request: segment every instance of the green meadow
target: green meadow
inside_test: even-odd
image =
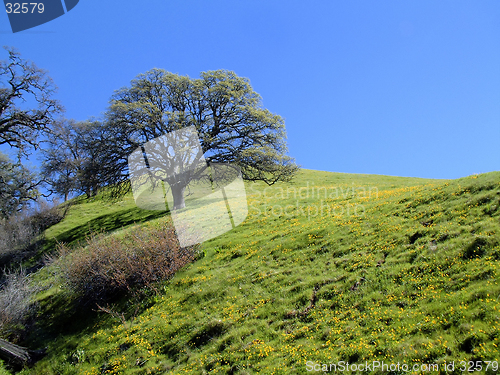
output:
[[[162,281],[132,297],[128,295],[108,305],[108,313],[91,306],[82,306],[66,286],[55,263],[44,266],[32,278],[44,287],[37,296],[38,311],[35,323],[22,344],[32,349],[47,348],[47,355],[31,367],[21,370],[19,374],[255,374],[290,374],[323,373],[322,364],[380,362],[405,364],[423,374],[427,365],[438,364],[441,374],[445,364],[454,363],[455,369],[446,373],[462,374],[462,368],[482,364],[482,372],[494,374],[494,361],[500,361],[500,297],[499,274],[500,242],[500,172],[475,175],[455,180],[439,180],[301,170],[292,182],[268,186],[262,183],[245,183],[249,214],[242,224],[223,235],[200,244],[196,260],[185,267],[169,280]],[[99,196],[90,200],[80,197],[72,201],[65,219],[45,231],[46,245],[37,260],[54,251],[56,244],[64,242],[77,251],[91,231],[119,237],[134,227],[147,232],[171,221],[167,212],[140,210],[130,194],[119,201],[111,201]],[[406,373],[400,369],[373,369],[370,373]]]

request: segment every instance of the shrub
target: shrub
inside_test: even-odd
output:
[[[92,234],[87,237],[86,246],[71,251],[64,245],[59,245],[58,251],[60,272],[69,288],[81,296],[84,303],[93,303],[112,300],[115,296],[129,292],[132,288],[145,286],[151,287],[154,282],[170,278],[181,268],[195,258],[196,247],[181,248],[177,239],[174,228],[170,225],[164,225],[158,228],[134,229],[121,236],[107,236]]]
[[[32,226],[37,232],[41,233],[46,229],[60,222],[65,216],[67,212],[69,205],[66,205],[66,208],[64,210],[59,206],[57,200],[50,204],[44,201],[40,201],[36,209],[32,211],[30,215],[29,220]]]
[[[46,229],[62,220],[65,214],[56,204],[50,205],[45,202],[40,202],[38,207],[30,211],[26,210],[10,217],[9,219],[0,219],[0,252],[1,264],[18,263],[27,258],[39,249],[41,242],[37,241],[41,233]]]
[[[0,256],[5,256],[13,254],[12,253],[26,250],[34,240],[38,234],[26,216],[22,214],[20,214],[7,219],[0,220]]]
[[[41,289],[31,281],[24,269],[13,272],[5,272],[4,276],[5,280],[0,290],[0,336],[6,337],[20,334],[24,327],[24,325],[34,313],[36,306],[33,301],[35,294]]]

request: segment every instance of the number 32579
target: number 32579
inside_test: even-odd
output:
[[[6,3],[6,12],[9,13],[19,14],[24,13],[43,13],[44,11],[44,4],[42,3]]]

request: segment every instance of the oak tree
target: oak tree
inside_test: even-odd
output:
[[[8,53],[8,58],[0,61],[0,145],[6,145],[18,152],[18,161],[14,163],[4,155],[0,155],[0,217],[6,217],[21,209],[31,200],[35,200],[39,193],[38,188],[42,180],[22,165],[20,161],[23,156],[28,157],[30,149],[36,149],[40,147],[40,135],[49,131],[54,118],[62,109],[57,100],[52,98],[55,88],[54,84],[46,72],[38,68],[32,63],[21,58],[20,54],[12,48],[5,48]]]
[[[106,146],[103,137],[104,126],[100,121],[92,120],[78,122],[70,119],[60,119],[54,123],[51,131],[46,140],[47,146],[43,151],[44,159],[42,166],[42,173],[45,181],[49,186],[49,191],[63,196],[66,201],[71,193],[83,193],[90,197],[95,196],[100,188],[108,181],[103,175],[109,164],[109,160],[103,160],[104,151],[100,148]]]
[[[12,162],[9,157],[0,152],[0,219],[6,219],[15,213],[20,211],[27,206],[29,202],[35,200],[38,195],[38,187],[41,182],[37,180],[37,176],[19,163]]]
[[[262,98],[253,90],[248,79],[240,77],[231,71],[221,70],[202,72],[199,78],[194,79],[155,68],[139,76],[131,82],[131,86],[120,89],[113,95],[107,115],[107,127],[110,133],[109,145],[106,149],[109,154],[108,160],[114,160],[115,172],[115,182],[123,181],[127,174],[127,156],[150,141],[174,131],[193,126],[199,134],[202,151],[207,163],[231,163],[238,166],[245,180],[256,181],[263,181],[270,185],[276,182],[289,180],[299,168],[287,153],[285,123],[282,117],[262,107]],[[174,197],[174,208],[184,207],[184,190],[189,179],[177,178],[175,185],[168,181]]]
[[[21,58],[20,54],[12,48],[6,48],[9,59],[0,61],[0,145],[7,145],[18,150],[22,154],[27,155],[29,148],[39,148],[39,133],[48,131],[55,116],[63,110],[58,101],[52,98],[55,90],[55,85],[45,71],[38,68],[32,63]]]

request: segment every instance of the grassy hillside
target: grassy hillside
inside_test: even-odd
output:
[[[227,233],[202,245],[203,256],[185,268],[172,279],[156,286],[157,291],[139,301],[117,301],[112,314],[73,308],[70,296],[50,266],[40,270],[36,277],[47,286],[39,296],[40,312],[37,324],[24,344],[34,348],[48,346],[47,356],[22,374],[199,374],[207,373],[240,374],[262,373],[266,374],[307,373],[311,365],[344,361],[355,363],[377,360],[387,363],[426,364],[455,361],[455,373],[460,373],[459,361],[499,360],[500,302],[499,269],[500,247],[500,171],[454,180],[439,180],[331,173],[303,170],[293,182],[269,187],[262,184],[247,184],[249,214],[244,223]],[[130,196],[118,203],[110,204],[98,199],[91,202],[80,199],[71,208],[65,220],[49,229],[46,234],[50,245],[56,240],[77,243],[92,227],[110,231],[136,223],[146,231],[169,218],[156,212],[138,210]]]

